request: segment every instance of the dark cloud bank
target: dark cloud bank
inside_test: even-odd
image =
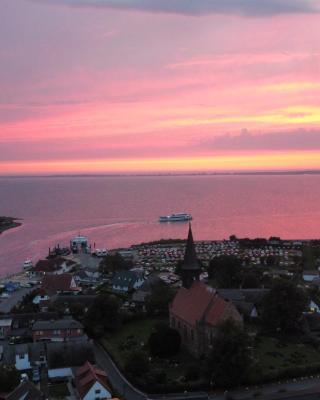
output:
[[[302,129],[289,132],[269,133],[254,134],[246,130],[242,131],[240,135],[222,135],[207,141],[199,143],[201,147],[205,146],[209,149],[217,151],[287,151],[320,150],[320,130],[304,130]]]
[[[235,14],[263,16],[274,15],[286,13],[307,13],[318,12],[320,9],[319,4],[319,0],[33,0],[31,1],[45,2],[56,4],[61,4],[78,7],[84,6],[89,7],[103,7],[117,9],[127,9],[151,12],[170,13],[190,15],[203,15],[216,13]]]

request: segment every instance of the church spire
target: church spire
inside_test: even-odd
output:
[[[194,243],[192,230],[191,223],[189,223],[189,228],[187,241],[184,259],[183,268],[184,269],[199,269],[199,265],[196,254],[195,245]]]
[[[181,269],[182,275],[183,287],[189,288],[195,280],[199,280],[199,277],[201,268],[198,261],[196,253],[194,241],[192,232],[191,223],[189,223],[189,229],[188,236],[185,253],[183,264]]]

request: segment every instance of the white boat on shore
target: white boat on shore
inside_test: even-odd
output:
[[[160,222],[173,222],[184,221],[188,221],[192,220],[192,218],[191,214],[185,213],[175,213],[170,215],[164,216],[160,216],[159,221]]]
[[[33,264],[31,260],[27,259],[29,260],[26,260],[23,264],[23,270],[31,270],[29,269],[33,268]]]

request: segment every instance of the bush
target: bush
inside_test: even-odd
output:
[[[11,366],[5,365],[1,365],[0,368],[0,385],[1,391],[5,392],[9,392],[16,388],[18,385],[20,380],[19,377],[19,373],[16,369],[16,368]]]
[[[149,361],[147,357],[143,352],[139,351],[134,351],[128,355],[125,365],[125,371],[129,374],[134,378],[137,377],[141,377],[141,376],[149,371]]]
[[[169,327],[164,324],[160,324],[156,326],[154,333],[153,331],[150,336],[148,342],[149,347],[151,355],[155,357],[166,358],[171,357],[178,354],[180,350],[181,342],[181,337],[178,331]]]
[[[187,382],[190,381],[195,381],[199,379],[200,375],[199,370],[199,366],[196,364],[192,364],[188,366],[185,373],[185,377]]]

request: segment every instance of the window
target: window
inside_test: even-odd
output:
[[[171,321],[172,327],[175,327],[175,319],[173,316]]]
[[[19,359],[24,359],[25,357],[25,355],[24,354],[20,354],[19,357]]]
[[[188,338],[187,329],[187,328],[184,324],[183,329],[184,338],[187,339]]]
[[[96,391],[95,389],[95,394],[100,394],[101,392],[100,388],[99,390],[98,388]]]
[[[210,334],[210,338],[209,336],[210,344],[211,346],[213,343],[213,335],[211,331]]]

